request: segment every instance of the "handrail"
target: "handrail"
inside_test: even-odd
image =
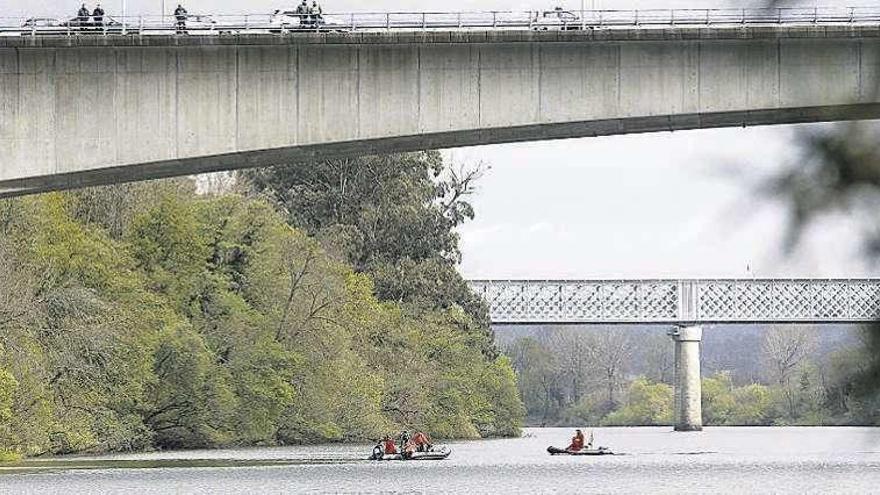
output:
[[[648,28],[657,26],[688,27],[713,27],[729,25],[800,25],[880,23],[880,6],[874,7],[794,7],[760,8],[603,10],[498,11],[472,11],[450,12],[435,11],[415,12],[365,12],[327,13],[322,15],[319,22],[308,22],[295,15],[251,14],[236,15],[216,14],[189,14],[184,29],[191,34],[203,33],[254,32],[284,33],[306,30],[358,31],[367,30],[466,30],[481,29],[510,30],[514,29],[553,30]],[[173,15],[149,16],[107,16],[99,26],[90,18],[83,23],[74,17],[38,17],[20,18],[0,17],[0,35],[23,35],[32,36],[50,34],[71,36],[81,34],[126,34],[137,35],[173,33],[177,31],[177,21]]]

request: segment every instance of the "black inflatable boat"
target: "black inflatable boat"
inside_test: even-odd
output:
[[[577,451],[572,451],[551,446],[546,449],[552,455],[561,455],[584,456],[589,456],[612,455],[612,451],[606,447],[591,448],[587,448]]]

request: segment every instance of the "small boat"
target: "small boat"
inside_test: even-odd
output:
[[[426,452],[415,452],[409,455],[405,456],[399,453],[393,454],[383,454],[376,448],[368,459],[372,460],[395,461],[403,461],[401,460],[412,461],[439,460],[446,459],[451,453],[451,449],[444,447],[440,447]]]
[[[614,454],[608,447],[587,448],[577,451],[572,451],[551,446],[546,449],[552,455],[561,455],[584,456],[614,455]]]

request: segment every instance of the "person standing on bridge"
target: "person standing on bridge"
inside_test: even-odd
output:
[[[77,13],[76,22],[78,26],[85,26],[88,22],[90,14],[89,10],[86,5],[87,4],[83,4]]]
[[[188,13],[186,9],[181,5],[183,4],[178,4],[177,8],[175,9],[174,14],[176,21],[176,30],[177,34],[184,34],[186,31],[186,22]]]
[[[311,7],[309,8],[310,20],[313,26],[317,28],[321,24],[322,16],[322,9],[317,0],[313,0]]]
[[[95,26],[101,27],[103,24],[103,19],[105,12],[99,3],[98,3],[92,13],[92,15]]]
[[[303,0],[297,7],[295,12],[299,18],[300,24],[302,26],[306,26],[308,23],[309,14],[309,10],[310,10],[308,5],[307,0]]]

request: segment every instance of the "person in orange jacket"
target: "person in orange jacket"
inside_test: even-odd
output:
[[[584,435],[580,429],[576,429],[575,435],[572,439],[571,444],[565,450],[577,452],[584,448],[585,440]]]
[[[411,441],[414,444],[416,451],[423,452],[429,451],[432,446],[430,437],[425,433],[420,431],[416,433],[413,437]]]

